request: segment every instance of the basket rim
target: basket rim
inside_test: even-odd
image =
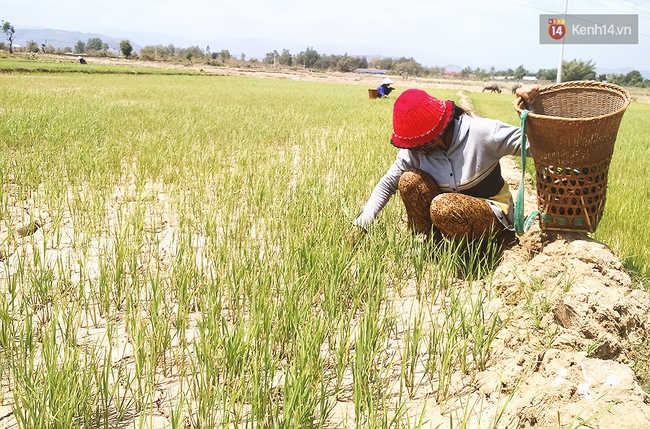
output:
[[[615,93],[620,96],[624,101],[624,105],[617,110],[606,114],[587,118],[575,118],[561,117],[538,114],[531,112],[528,113],[528,117],[540,119],[568,121],[569,122],[584,122],[616,115],[620,114],[626,110],[632,100],[630,93],[625,88],[611,83],[588,81],[571,81],[540,87],[540,93],[558,92],[564,89],[581,88],[596,89],[605,90],[609,92]],[[523,107],[524,101],[521,97],[516,97],[514,104],[515,109],[520,117],[524,109]]]

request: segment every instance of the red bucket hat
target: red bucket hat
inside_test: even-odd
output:
[[[454,110],[454,103],[448,100],[442,101],[419,89],[407,89],[395,101],[393,109],[393,131],[390,143],[399,148],[410,149],[418,148],[425,146],[441,137],[442,133],[453,118]]]

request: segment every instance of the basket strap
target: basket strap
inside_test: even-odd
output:
[[[525,182],[526,160],[526,145],[527,141],[526,132],[526,121],[529,111],[525,109],[521,114],[521,143],[520,147],[521,155],[521,167],[522,173],[520,185],[518,191],[517,199],[515,203],[514,227],[517,234],[521,235],[528,230],[539,213],[539,211],[535,209],[524,221],[524,198]]]

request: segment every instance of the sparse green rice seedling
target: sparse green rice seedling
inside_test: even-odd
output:
[[[357,427],[363,427],[367,421],[376,418],[381,400],[382,374],[379,363],[387,326],[383,323],[376,302],[369,304],[368,312],[363,315],[359,323],[357,335],[355,341],[354,353],[352,366],[353,384],[353,393],[355,413],[355,422]]]
[[[453,388],[452,377],[457,370],[470,375],[470,379],[478,371],[483,371],[490,355],[491,345],[504,323],[497,313],[487,314],[484,309],[485,300],[483,291],[459,290],[451,287],[440,298],[444,309],[438,314],[433,312],[428,316],[433,320],[427,336],[428,351],[425,363],[425,371],[434,387],[437,401],[442,403],[448,396]]]
[[[423,328],[423,317],[422,310],[418,309],[416,315],[410,315],[406,328],[403,344],[401,351],[401,361],[402,365],[401,372],[401,377],[408,393],[409,398],[412,398],[419,384],[415,379],[416,374],[420,360],[421,348],[425,334]]]
[[[549,277],[549,273],[539,276],[531,277],[528,284],[526,284],[520,280],[520,287],[525,298],[525,310],[531,314],[533,318],[533,326],[537,329],[541,329],[541,319],[547,314],[551,307],[553,297],[555,290],[548,290],[544,287],[545,281]]]
[[[471,314],[473,318],[471,321],[473,324],[469,336],[471,343],[471,351],[473,364],[478,371],[482,371],[486,369],[488,359],[490,355],[492,343],[501,329],[507,323],[495,312],[488,315],[486,313],[483,293],[479,292],[474,299],[471,300]]]
[[[460,395],[460,399],[459,401],[461,406],[457,409],[450,412],[449,423],[450,428],[466,429],[475,424],[481,427],[480,418],[476,419],[475,416],[476,412],[475,410],[478,406],[482,399],[481,397],[473,397],[471,389],[466,395]],[[476,423],[472,420],[479,420]]]
[[[214,297],[205,297],[209,304],[215,304],[206,307],[202,320],[197,325],[197,343],[195,347],[195,359],[192,359],[190,367],[192,375],[190,381],[188,399],[189,417],[194,427],[217,426],[220,420],[226,422],[230,417],[229,413],[222,416],[221,402],[228,404],[228,399],[224,392],[229,388],[230,376],[230,368],[224,367],[224,363],[239,358],[239,356],[229,356],[234,352],[226,348],[222,342],[222,335],[227,334],[225,322],[221,320],[221,308],[218,301],[213,301]],[[241,343],[234,340],[235,346]]]
[[[568,425],[569,426],[563,426],[562,417],[559,412],[557,416],[558,420],[558,427],[562,429],[577,429],[582,426],[585,427],[589,427],[590,422],[597,419],[601,415],[606,413],[612,408],[617,405],[618,401],[612,401],[606,406],[600,410],[590,415],[586,418],[582,418],[581,415],[583,414],[584,410],[580,412],[572,418]],[[601,397],[597,399],[602,399],[602,395]]]
[[[588,346],[585,347],[583,351],[585,352],[588,357],[590,357],[599,349],[602,344],[603,346],[603,340],[605,340],[605,335],[601,335],[603,336],[598,337],[593,343]]]
[[[292,361],[292,365],[287,371],[283,393],[282,419],[272,426],[279,427],[310,427],[318,415],[318,408],[323,406],[326,411],[329,407],[326,397],[325,380],[323,376],[324,368],[320,352],[323,338],[322,328],[316,325],[311,329],[306,329],[297,340],[300,345],[296,357]]]
[[[568,269],[564,271],[560,280],[560,285],[563,292],[568,292],[571,288],[575,282],[576,279],[574,277],[572,273],[572,272],[568,270]]]
[[[330,347],[334,346],[332,352],[334,355],[334,359],[333,368],[335,384],[333,390],[335,397],[338,397],[338,393],[340,392],[344,376],[349,367],[350,358],[351,336],[351,329],[354,312],[352,312],[348,318],[341,318],[339,322],[338,329],[334,337],[333,335],[334,340],[330,342]]]
[[[17,349],[12,357],[12,372],[15,381],[13,395],[15,403],[14,410],[18,423],[24,427],[87,427],[99,424],[102,415],[107,415],[98,407],[101,403],[99,385],[94,383],[95,374],[108,362],[91,347],[85,348],[75,343],[75,337],[59,338],[58,320],[59,316],[65,319],[71,316],[67,314],[57,314],[42,329],[42,348],[37,350],[32,343],[34,336],[30,331],[34,326],[29,322],[25,324],[25,346]],[[21,350],[28,351],[28,355],[20,355]],[[26,367],[25,360],[31,364]]]

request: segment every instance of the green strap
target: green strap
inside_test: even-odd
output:
[[[524,221],[524,200],[525,182],[526,160],[526,145],[527,141],[526,132],[526,121],[529,111],[527,110],[523,110],[521,116],[521,144],[520,148],[521,152],[521,165],[522,175],[515,206],[514,226],[517,234],[521,235],[528,230],[539,213],[539,211],[535,210]]]

